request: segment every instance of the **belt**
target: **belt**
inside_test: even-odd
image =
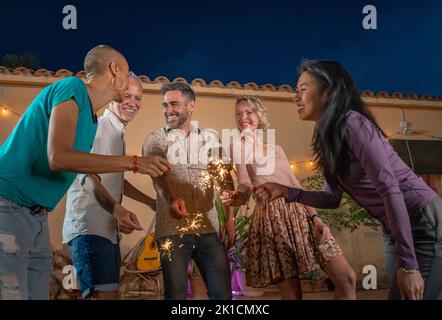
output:
[[[30,214],[34,216],[44,216],[48,214],[48,209],[43,207],[39,205],[31,207],[29,207],[30,211]]]

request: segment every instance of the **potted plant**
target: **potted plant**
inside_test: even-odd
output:
[[[188,277],[190,286],[188,286],[188,290],[187,294],[191,296],[193,299],[198,300],[203,300],[208,299],[208,295],[206,286],[202,277],[194,261],[192,259],[189,264],[188,273]]]
[[[235,221],[236,238],[235,242],[228,252],[228,256],[231,268],[232,280],[232,293],[235,295],[242,295],[250,297],[256,297],[260,296],[264,293],[262,289],[255,288],[246,286],[245,275],[247,252],[247,248],[248,232],[251,219],[249,206],[246,204],[235,208]],[[216,199],[215,204],[218,214],[220,225],[224,224],[227,218],[227,216],[224,207],[219,199]]]
[[[321,291],[327,291],[329,286],[327,282],[327,277],[325,273],[320,269],[319,269],[309,273],[309,274],[301,279],[301,287],[303,292],[313,292],[317,293]]]

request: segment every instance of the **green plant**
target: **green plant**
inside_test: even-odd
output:
[[[311,283],[316,283],[316,282],[325,280],[327,277],[327,275],[321,269],[317,269],[317,270],[310,272],[302,277],[302,279]]]
[[[199,271],[196,265],[196,264],[193,259],[190,262],[188,269],[188,274],[190,277],[199,274]]]
[[[231,266],[232,271],[236,269],[245,269],[246,265],[248,231],[251,219],[249,213],[249,209],[248,204],[246,204],[235,208],[235,218],[234,222],[236,233],[236,239],[234,245],[229,249],[228,254],[229,259]],[[225,223],[227,218],[227,214],[224,207],[218,197],[218,199],[215,202],[215,206],[218,213],[219,221],[222,226]]]
[[[342,198],[341,206],[337,209],[329,210],[317,209],[317,212],[325,223],[333,230],[340,231],[347,229],[352,232],[362,225],[369,225],[376,231],[380,223],[374,218],[364,209],[359,206],[349,195],[344,192]],[[319,191],[323,190],[324,180],[323,176],[321,174],[317,173],[306,178],[301,181],[307,190],[315,191]]]

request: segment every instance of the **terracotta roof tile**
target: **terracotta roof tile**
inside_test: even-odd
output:
[[[214,80],[210,82],[208,86],[211,87],[216,87],[223,88],[227,87],[220,81],[218,80]]]
[[[191,84],[195,86],[207,87],[207,84],[204,80],[200,78],[197,78],[193,80]]]
[[[272,84],[265,84],[260,86],[253,82],[242,85],[236,81],[231,81],[226,84],[218,80],[214,80],[208,83],[203,79],[197,78],[189,83],[185,78],[179,77],[173,80],[191,85],[203,87],[225,88],[244,89],[260,91],[267,91],[294,92],[294,88],[287,84],[276,87]],[[61,69],[55,72],[45,69],[40,69],[36,71],[23,67],[19,67],[13,70],[4,66],[0,66],[0,74],[11,75],[18,75],[40,77],[49,77],[60,78],[73,76],[74,73],[65,69]],[[400,92],[389,93],[385,91],[375,92],[368,90],[362,92],[362,97],[379,98],[387,98],[413,100],[442,101],[442,96],[433,96],[428,94],[418,95],[414,93],[405,94]],[[159,76],[152,80],[148,77],[144,75],[140,75],[139,77],[143,83],[156,84],[160,83],[163,84],[171,81],[165,76]],[[80,71],[75,74],[75,76],[84,79],[86,75],[84,71]]]
[[[230,88],[239,89],[243,88],[242,87],[240,83],[236,81],[230,81],[226,86]]]
[[[144,75],[140,75],[142,76],[138,76],[142,83],[150,83],[152,82],[149,77],[148,77]]]

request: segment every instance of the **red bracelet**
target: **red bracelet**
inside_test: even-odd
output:
[[[137,172],[138,172],[138,168],[137,163],[138,156],[134,155],[133,154],[132,159],[131,169],[134,174]]]

